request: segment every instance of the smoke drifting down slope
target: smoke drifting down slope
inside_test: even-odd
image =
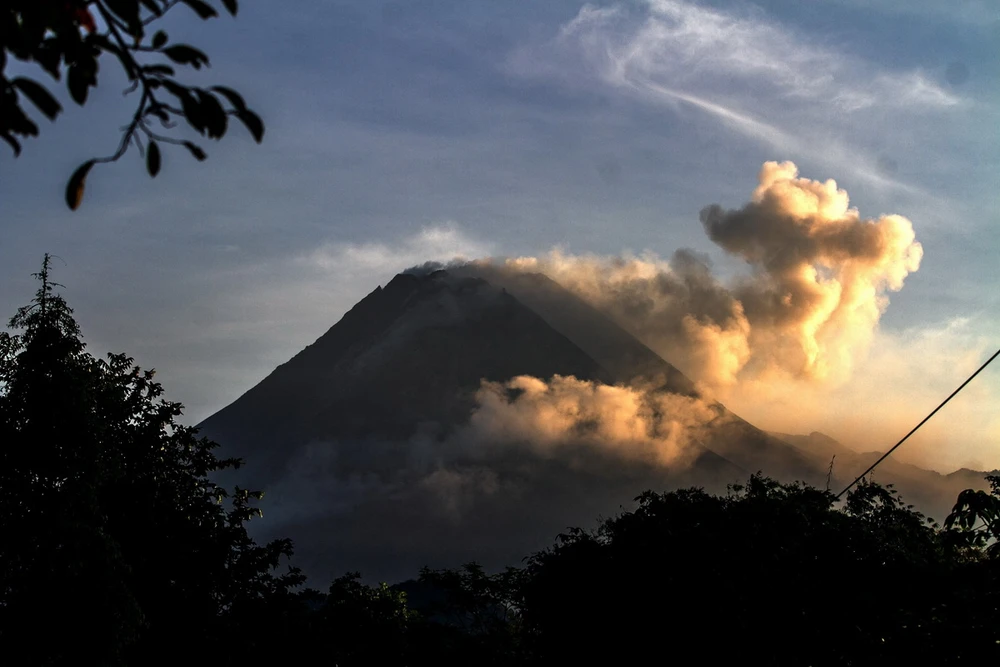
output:
[[[528,376],[519,376],[505,383],[484,381],[476,396],[477,406],[470,418],[469,431],[481,441],[506,445],[523,444],[547,459],[562,456],[567,452],[591,449],[633,461],[682,469],[702,450],[691,447],[706,442],[713,423],[724,420],[721,407],[697,398],[659,391],[654,387],[610,385],[556,375],[548,381]]]
[[[246,458],[237,483],[267,490],[266,519],[256,525],[260,537],[289,536],[298,544],[298,563],[322,579],[351,568],[389,579],[411,574],[422,565],[447,566],[475,559],[499,567],[545,545],[557,531],[614,511],[644,489],[694,484],[719,489],[744,477],[746,466],[714,450],[732,442],[781,462],[795,459],[793,449],[740,420],[716,403],[696,397],[691,381],[596,309],[544,276],[506,273],[536,288],[530,305],[502,286],[455,270],[400,275],[370,293],[329,330],[230,405],[201,424],[202,433],[221,443],[226,454]]]
[[[606,258],[553,253],[545,257],[417,267],[374,290],[317,340],[201,426],[231,454],[248,458],[245,483],[269,489],[268,520],[259,529],[293,537],[303,548],[300,562],[311,572],[356,569],[391,578],[427,564],[442,566],[473,559],[501,566],[546,543],[556,531],[617,510],[643,490],[695,485],[719,491],[757,470],[784,479],[824,484],[829,459],[770,436],[717,402],[711,387],[730,389],[782,378],[816,384],[849,374],[851,353],[866,346],[893,291],[919,266],[921,251],[908,220],[895,215],[863,220],[836,184],[798,178],[794,164],[766,163],[750,202],[736,211],[710,205],[700,217],[708,235],[726,251],[747,261],[747,276],[727,286],[713,275],[707,259],[679,250],[668,263],[654,256]]]
[[[519,271],[544,273],[614,318],[660,354],[705,385],[720,387],[746,380],[789,378],[811,381],[842,381],[850,375],[853,357],[867,349],[888,302],[888,292],[901,290],[905,277],[919,268],[922,252],[909,219],[895,214],[867,220],[849,205],[849,195],[832,180],[821,182],[798,177],[798,170],[792,162],[765,162],[759,174],[759,183],[745,207],[731,211],[714,204],[701,210],[701,221],[709,237],[725,251],[744,260],[751,271],[729,286],[714,278],[708,259],[686,250],[677,251],[668,263],[654,254],[621,257],[575,256],[555,251],[541,258],[523,257],[506,261],[506,267]]]

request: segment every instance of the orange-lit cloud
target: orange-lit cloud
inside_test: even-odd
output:
[[[667,466],[683,466],[695,452],[692,446],[702,442],[706,426],[720,419],[718,407],[696,398],[653,391],[651,387],[610,385],[557,375],[547,380],[523,375],[502,383],[484,381],[476,396],[477,405],[468,426],[479,442],[502,446],[521,445],[547,458],[561,457],[572,459],[574,451],[582,447],[632,460]]]
[[[728,253],[744,260],[751,271],[728,286],[713,277],[708,260],[688,251],[678,251],[668,263],[654,255],[614,257],[574,256],[555,251],[544,257],[507,260],[510,269],[543,272],[604,311],[698,381],[712,387],[723,387],[746,381],[778,377],[814,381],[843,381],[850,375],[854,358],[868,348],[891,292],[901,289],[906,276],[919,268],[922,252],[909,220],[896,214],[867,220],[849,205],[848,195],[831,180],[821,182],[799,177],[795,164],[770,162],[763,165],[749,203],[737,210],[727,210],[715,204],[701,211],[701,220],[710,238]]]

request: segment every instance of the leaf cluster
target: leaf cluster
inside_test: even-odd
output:
[[[945,521],[945,526],[954,542],[962,548],[974,552],[982,550],[988,558],[1000,562],[1000,475],[990,475],[986,478],[992,488],[990,494],[980,490],[967,489],[960,494],[952,511]]]
[[[39,135],[39,127],[27,112],[27,103],[51,121],[62,112],[62,106],[44,85],[27,76],[7,77],[8,58],[36,64],[55,81],[65,80],[69,95],[77,105],[85,105],[91,89],[97,86],[101,62],[110,59],[120,67],[130,83],[126,92],[135,94],[138,101],[114,154],[85,161],[73,172],[66,186],[66,205],[75,210],[81,203],[88,174],[96,164],[118,161],[133,144],[144,158],[149,176],[156,177],[162,167],[162,143],[181,146],[200,162],[208,156],[200,145],[171,133],[181,121],[204,138],[219,140],[228,132],[230,117],[240,121],[258,144],[263,140],[264,124],[239,93],[225,86],[198,87],[181,82],[176,67],[199,69],[210,66],[208,55],[192,45],[174,41],[153,24],[176,6],[182,5],[204,20],[219,16],[216,7],[203,0],[64,0],[60,1],[10,0],[0,11],[0,136],[18,156],[22,149],[20,138]],[[223,9],[235,17],[238,7],[237,0],[221,0]]]

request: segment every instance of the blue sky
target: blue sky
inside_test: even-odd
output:
[[[871,347],[849,383],[789,392],[775,400],[799,421],[765,410],[748,396],[730,395],[726,403],[763,427],[829,430],[863,448],[883,448],[945,395],[997,345],[1000,236],[996,232],[1000,172],[1000,8],[993,1],[667,2],[468,1],[401,2],[300,0],[294,3],[243,2],[237,20],[194,21],[180,7],[165,26],[173,38],[204,48],[213,65],[191,79],[238,88],[268,125],[264,144],[257,147],[239,127],[219,144],[206,145],[210,160],[197,164],[185,153],[166,151],[162,174],[150,182],[135,154],[92,173],[82,209],[69,213],[61,198],[65,180],[79,162],[111,151],[129,111],[111,62],[103,64],[101,87],[83,110],[66,101],[66,112],[17,158],[0,152],[0,310],[11,315],[34,291],[30,277],[45,251],[61,257],[55,271],[94,351],[126,351],[158,376],[194,422],[218,410],[332,325],[358,299],[399,270],[431,258],[539,255],[558,245],[573,254],[670,253],[683,246],[707,254],[723,279],[745,270],[707,239],[697,215],[709,203],[737,208],[749,199],[763,161],[793,160],[805,178],[836,180],[865,218],[893,212],[909,217],[925,252],[922,265],[891,298]],[[994,371],[911,450],[911,456],[942,468],[970,465],[1000,466],[1000,423],[991,417],[1000,386]]]

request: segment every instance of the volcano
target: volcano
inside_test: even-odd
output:
[[[785,480],[800,480],[821,486],[827,482],[828,449],[765,433],[698,392],[693,382],[616,323],[547,277],[475,264],[441,270],[431,267],[403,272],[361,300],[324,334],[232,403],[200,424],[201,433],[220,443],[223,455],[241,457],[248,463],[228,482],[265,490],[264,519],[255,526],[258,537],[291,536],[296,546],[296,562],[320,582],[352,569],[372,579],[393,581],[413,576],[421,566],[448,567],[475,560],[490,568],[517,564],[523,556],[550,544],[555,535],[569,526],[593,527],[596,520],[629,506],[639,492],[697,485],[717,492],[757,471]],[[616,455],[615,450],[570,445],[556,451],[526,446],[500,448],[469,426],[480,403],[483,383],[504,383],[521,376],[546,379],[564,377],[602,387],[643,387],[644,395],[680,397],[707,413],[683,460],[664,465]],[[581,442],[593,442],[586,423],[578,426]],[[656,413],[657,423],[670,423],[677,415]],[[518,389],[508,389],[511,404],[518,400]]]

